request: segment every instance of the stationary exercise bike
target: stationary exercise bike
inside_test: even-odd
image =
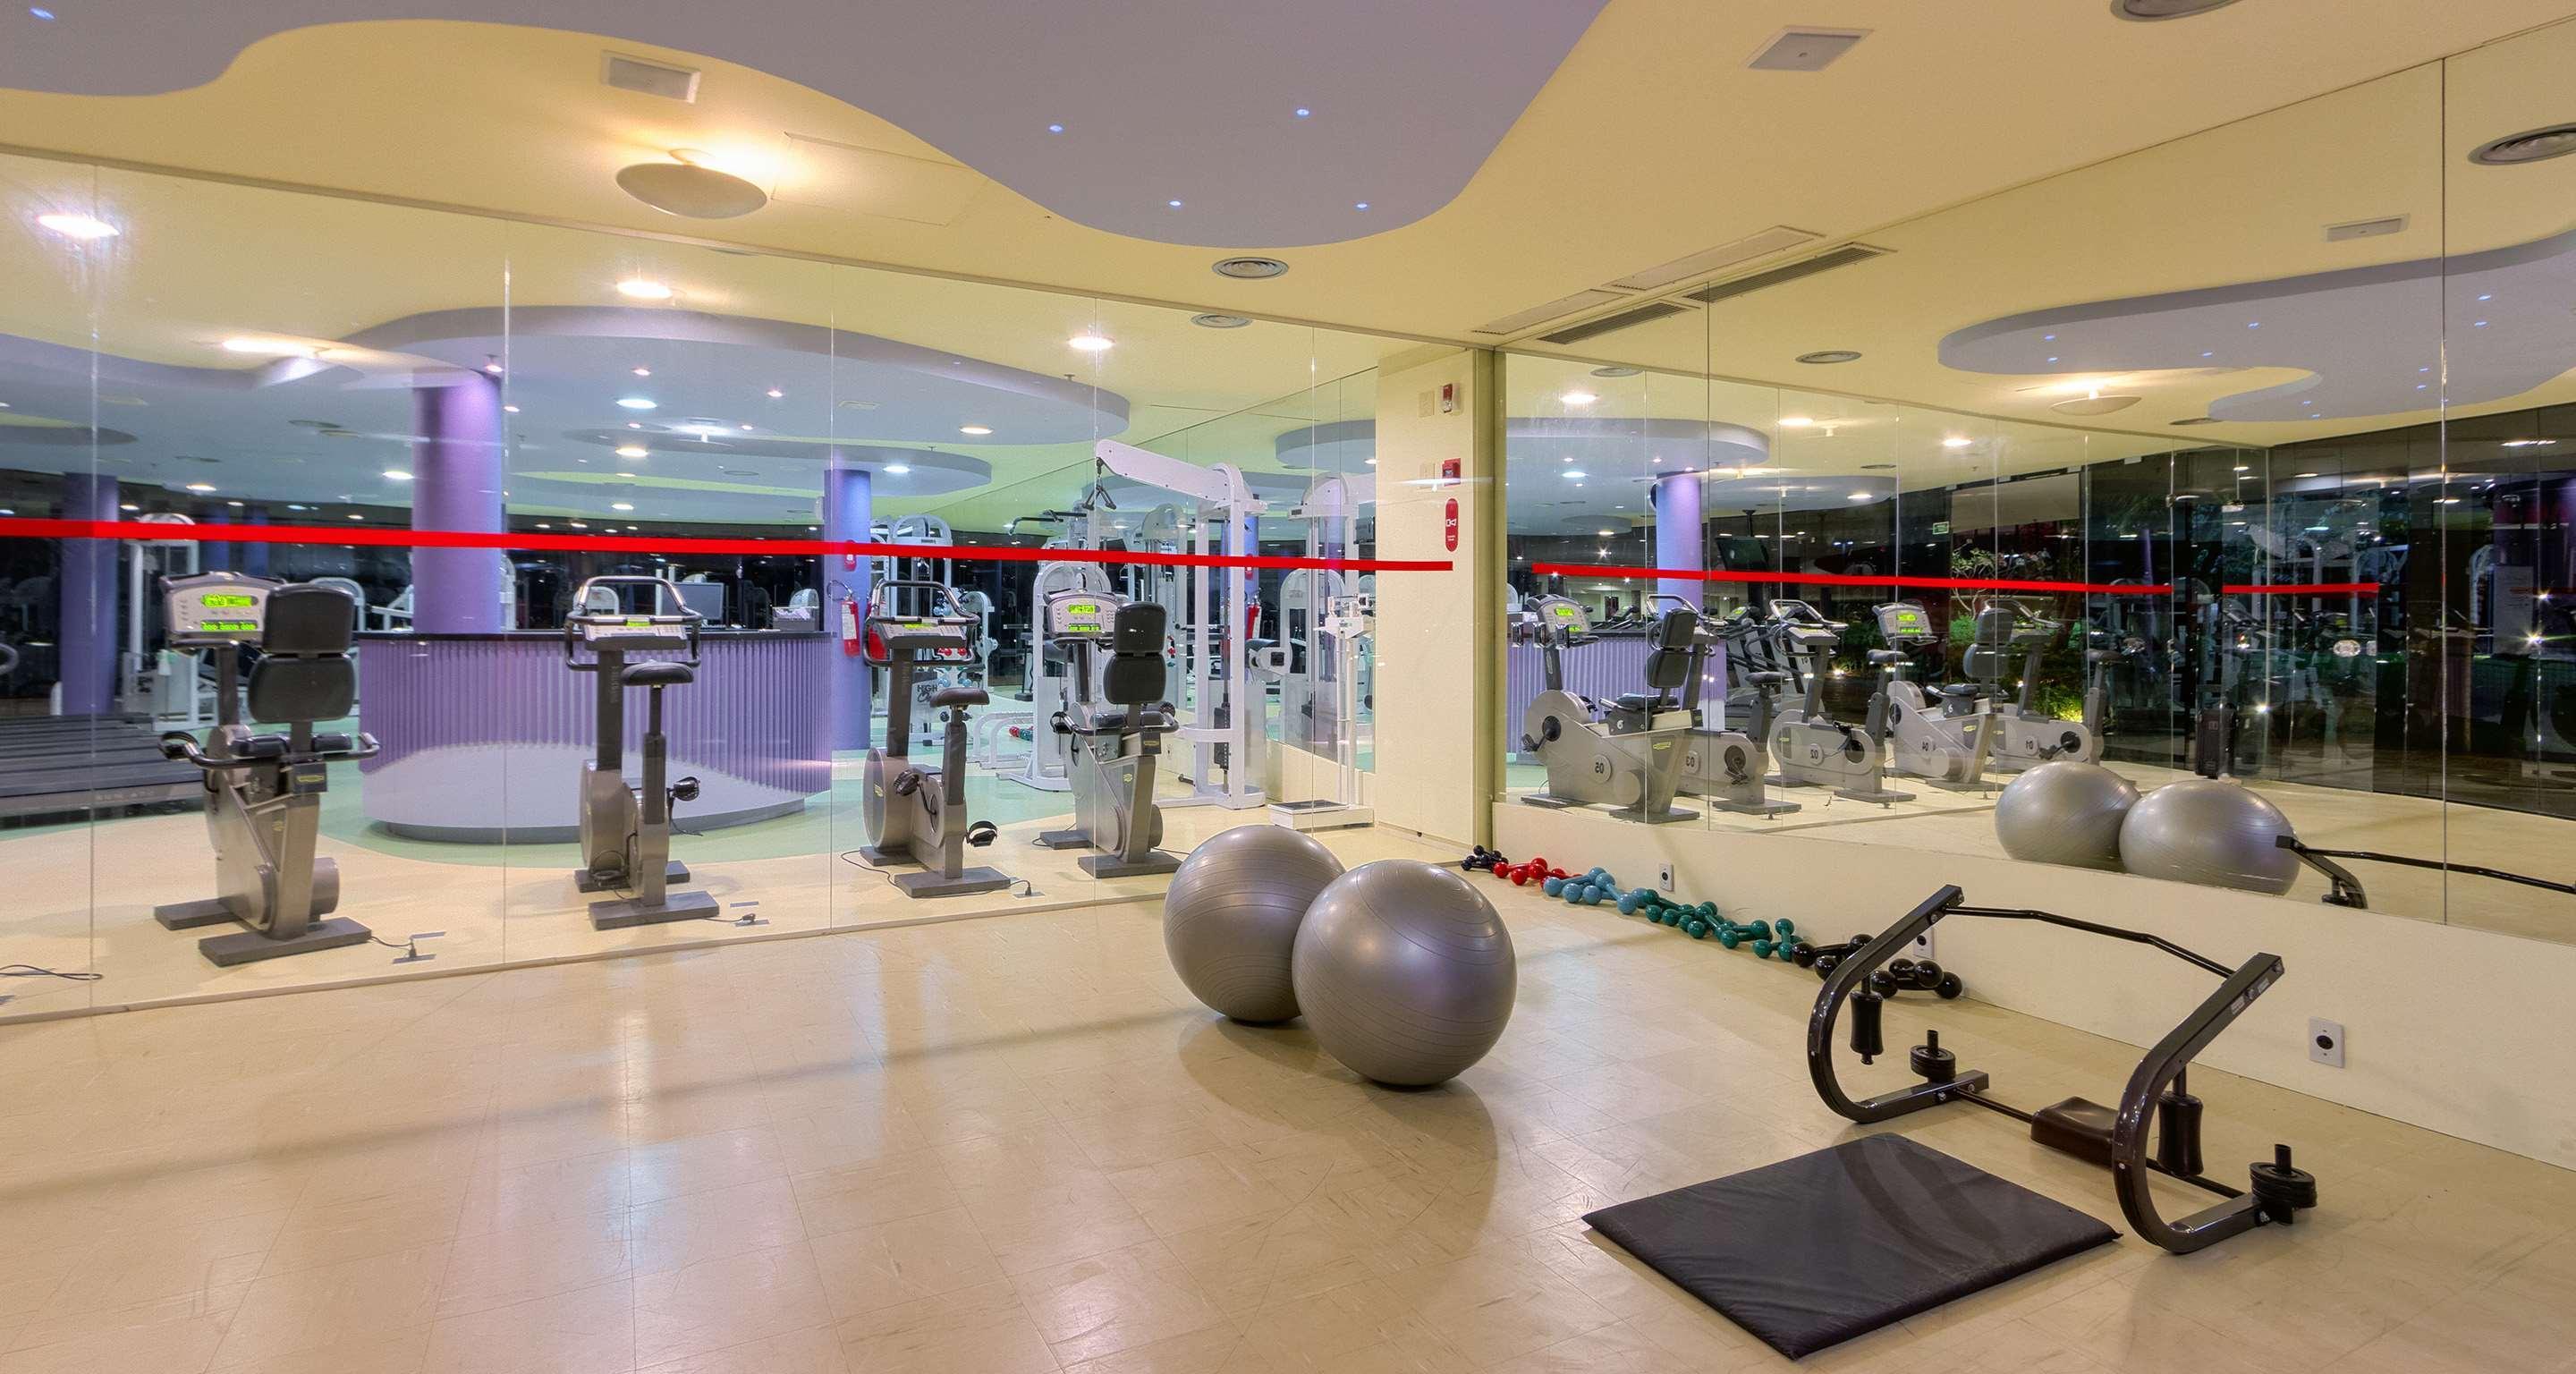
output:
[[[1012,880],[994,868],[965,866],[964,848],[991,844],[998,830],[991,822],[971,820],[966,795],[968,707],[986,705],[990,698],[984,686],[956,681],[927,694],[923,706],[946,714],[941,767],[926,769],[910,761],[915,676],[923,670],[972,662],[977,617],[966,610],[948,585],[928,580],[896,579],[872,587],[863,624],[863,654],[871,665],[887,668],[888,713],[884,746],[869,750],[861,795],[865,842],[860,854],[870,865],[914,864],[927,871],[889,877],[895,888],[912,898],[973,894],[1006,888]],[[920,606],[920,614],[899,614],[894,608],[902,600]]]
[[[1692,819],[1698,813],[1674,806],[1683,754],[1682,742],[1696,722],[1697,711],[1680,694],[1696,699],[1700,653],[1698,612],[1685,608],[1670,611],[1654,623],[1644,670],[1648,692],[1627,694],[1603,703],[1565,690],[1562,652],[1594,641],[1592,624],[1580,604],[1563,596],[1536,597],[1515,623],[1515,634],[1535,640],[1542,652],[1545,687],[1524,712],[1520,748],[1539,756],[1548,776],[1544,790],[1520,798],[1526,804],[1557,809],[1605,803],[1621,818],[1656,824]]]
[[[1072,828],[1042,833],[1035,842],[1047,848],[1089,848],[1099,851],[1078,861],[1096,879],[1174,872],[1181,860],[1159,849],[1164,821],[1153,794],[1161,737],[1177,727],[1171,706],[1161,699],[1167,684],[1164,606],[1149,602],[1132,602],[1116,595],[1075,590],[1052,593],[1041,611],[1046,640],[1063,651],[1071,667],[1072,700],[1052,717],[1052,729],[1070,737],[1076,821]],[[1108,661],[1095,672],[1095,659],[1105,649]]]
[[[1704,798],[1721,811],[1767,817],[1801,810],[1800,804],[1768,797],[1764,780],[1769,771],[1764,745],[1769,719],[1767,704],[1756,708],[1756,733],[1749,734],[1726,728],[1723,697],[1715,711],[1716,723],[1706,723],[1711,710],[1702,705],[1703,665],[1709,651],[1727,632],[1726,623],[1700,613],[1689,678],[1682,694],[1684,704],[1698,712],[1702,720],[1685,735],[1678,790]],[[1787,676],[1754,669],[1744,674],[1758,690]]]
[[[1995,733],[1981,728],[1991,706],[1976,684],[1962,683],[1939,685],[1937,702],[1928,696],[1923,685],[1905,676],[1917,654],[1942,642],[1923,606],[1915,601],[1896,601],[1873,608],[1886,649],[1871,654],[1881,669],[1882,723],[1891,746],[1891,762],[1896,771],[1950,791],[1986,791],[1996,785],[1986,777],[1989,748]]]
[[[694,682],[703,619],[683,603],[676,584],[652,575],[616,575],[591,578],[580,584],[562,630],[566,667],[595,677],[596,752],[581,774],[580,844],[583,863],[573,876],[580,891],[626,894],[589,907],[593,927],[601,930],[715,917],[719,904],[705,892],[673,893],[670,886],[691,881],[687,867],[669,859],[674,806],[700,795],[696,777],[667,781],[667,740],[663,726],[663,690]],[[647,726],[641,740],[641,782],[630,788],[623,773],[625,691],[632,686],[648,690]],[[639,612],[625,609],[626,588],[649,588],[649,600]],[[685,657],[628,662],[629,653],[677,651]]]
[[[1769,733],[1770,749],[1783,784],[1825,787],[1844,798],[1884,805],[1912,799],[1914,794],[1886,788],[1882,750],[1884,697],[1873,696],[1870,719],[1860,727],[1837,720],[1824,708],[1823,691],[1832,654],[1845,624],[1828,620],[1805,601],[1775,598],[1769,607],[1789,650],[1794,678],[1803,680],[1803,705],[1779,712]]]
[[[203,748],[185,731],[161,735],[161,753],[203,770],[206,821],[218,864],[218,897],[156,907],[155,919],[172,931],[230,922],[245,929],[199,940],[200,953],[219,968],[366,943],[373,938],[367,926],[330,914],[338,905],[341,884],[334,860],[316,856],[322,794],[327,790],[329,763],[369,758],[379,751],[372,736],[314,732],[316,721],[346,716],[355,703],[356,667],[349,655],[357,605],[338,588],[214,572],[169,580],[164,603],[168,644],[177,649],[213,648],[218,666],[217,721]],[[246,644],[260,651],[243,692],[238,649]],[[256,734],[244,720],[244,695],[250,722],[287,725],[287,734]]]
[[[2021,771],[2056,759],[2099,762],[2102,740],[2091,722],[2063,720],[2038,711],[2034,704],[2046,648],[2064,634],[2068,622],[2041,616],[2020,598],[1988,595],[1974,603],[1973,639],[1963,659],[1968,675],[1977,681],[1993,706],[1978,732],[1990,735],[1990,766],[2001,771]],[[2023,661],[2017,694],[2006,694],[2001,679],[2017,651]],[[2088,669],[2118,655],[2108,649],[2087,648]]]

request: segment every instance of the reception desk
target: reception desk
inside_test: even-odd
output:
[[[579,779],[596,746],[594,677],[568,669],[560,632],[523,631],[463,635],[383,633],[359,635],[360,727],[378,739],[383,752],[361,764],[364,815],[393,833],[413,838],[464,843],[549,843],[577,838]],[[678,813],[678,825],[692,831],[739,825],[794,812],[831,785],[828,675],[838,644],[824,634],[711,630],[704,635],[696,681],[664,691],[671,777],[696,776],[702,794]],[[630,782],[638,775],[646,689],[629,688],[625,759]]]

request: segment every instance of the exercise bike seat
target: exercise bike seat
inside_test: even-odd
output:
[[[1633,714],[1647,714],[1667,704],[1666,699],[1661,695],[1638,693],[1629,693],[1618,696],[1611,704],[1616,711]]]
[[[620,672],[620,682],[628,686],[661,687],[693,683],[695,675],[694,670],[689,664],[673,661],[646,661],[627,664]]]
[[[1983,689],[1980,685],[1971,683],[1952,683],[1940,685],[1937,689],[1938,695],[1950,699],[1963,701],[1972,700],[1981,695]]]
[[[989,703],[989,694],[984,687],[972,685],[953,685],[937,689],[928,700],[928,705],[934,709],[965,706],[981,706]]]
[[[1769,686],[1788,682],[1791,676],[1788,672],[1773,670],[1762,670],[1746,674],[1746,680],[1759,686]]]

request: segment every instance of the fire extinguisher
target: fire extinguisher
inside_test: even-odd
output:
[[[863,648],[860,622],[855,598],[845,592],[839,600],[839,635],[841,649],[845,656],[856,657],[861,655]]]

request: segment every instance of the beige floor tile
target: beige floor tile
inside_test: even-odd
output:
[[[1006,1277],[972,1218],[960,1208],[825,1235],[809,1242],[834,1318],[844,1319],[904,1303],[988,1284]]]
[[[825,1324],[640,1368],[639,1374],[849,1374],[850,1368],[835,1325]]]
[[[1225,1151],[1214,1151],[1114,1173],[1108,1178],[1158,1235],[1170,1235],[1225,1221],[1277,1215],[1299,1200],[1301,1194],[1257,1176],[1249,1157]]]
[[[439,1290],[437,1317],[447,1318],[603,1284],[631,1273],[630,1218],[623,1214],[603,1214],[459,1237],[451,1244],[448,1265]]]
[[[1498,1251],[1480,1251],[1461,1259],[1410,1271],[1389,1281],[1432,1330],[1472,1361],[1482,1366],[1530,1353],[1613,1322],[1613,1314],[1543,1264],[1524,1255]]]
[[[236,1285],[222,1290],[77,1316],[33,1321],[14,1334],[12,1348],[0,1355],[0,1374],[108,1374],[112,1371],[168,1371],[172,1374],[195,1374],[208,1368],[222,1342],[243,1288]]]
[[[447,1247],[441,1244],[254,1280],[242,1298],[216,1357],[219,1365],[266,1361],[383,1332],[428,1324],[434,1315],[438,1285],[446,1267]]]
[[[637,1363],[648,1366],[693,1357],[827,1323],[832,1315],[809,1247],[800,1242],[703,1261],[685,1267],[641,1276],[635,1282],[635,1334]]]
[[[539,1163],[505,1165],[491,1156],[476,1161],[459,1221],[460,1236],[624,1212],[632,1200],[632,1164],[625,1150],[608,1151]]]
[[[433,1324],[420,1374],[627,1374],[635,1365],[637,1309],[633,1281],[621,1278],[605,1284],[440,1319]]]
[[[651,1203],[687,1194],[783,1177],[786,1172],[777,1139],[769,1126],[761,1125],[638,1145],[629,1154],[630,1197],[635,1204]]]
[[[791,1181],[795,1203],[801,1209],[807,1234],[822,1235],[958,1207],[960,1199],[934,1150],[925,1150],[793,1177]]]
[[[911,1123],[909,1115],[899,1104],[888,1102],[827,1107],[802,1116],[777,1115],[769,1127],[780,1151],[782,1168],[791,1175],[816,1172],[870,1162],[920,1149],[928,1143]]]
[[[884,1309],[845,1321],[838,1330],[852,1374],[1046,1374],[1061,1367],[1034,1322],[1023,1310],[1010,1283],[996,1283],[959,1293]]]
[[[353,1334],[343,1341],[268,1358],[218,1365],[215,1374],[419,1374],[428,1352],[430,1329],[425,1325]]]
[[[1020,1274],[1153,1240],[1155,1232],[1114,1183],[1104,1180],[1032,1189],[1010,1187],[976,1190],[960,1197],[1005,1274]]]
[[[469,1185],[460,1178],[448,1178],[341,1201],[301,1204],[291,1213],[266,1254],[260,1273],[272,1275],[443,1243],[458,1234]]]
[[[807,1233],[788,1180],[775,1178],[638,1205],[631,1210],[630,1240],[637,1274],[652,1274],[801,1241]]]
[[[1074,1363],[1226,1324],[1223,1317],[1191,1280],[1184,1264],[1158,1241],[1015,1276],[1011,1281],[1023,1305],[1061,1362]]]
[[[287,1212],[278,1211],[167,1227],[127,1229],[108,1234],[75,1266],[69,1267],[60,1288],[38,1314],[44,1316],[69,1315],[127,1307],[156,1299],[202,1293],[247,1282],[258,1275],[263,1259],[287,1222]]]

